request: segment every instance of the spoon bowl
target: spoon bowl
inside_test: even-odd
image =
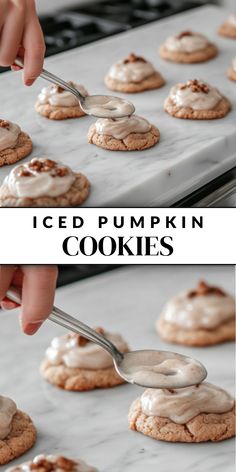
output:
[[[207,372],[204,366],[198,361],[187,356],[168,351],[146,350],[139,350],[123,354],[122,358],[114,359],[113,358],[115,367],[120,376],[130,383],[147,388],[176,389],[199,384],[207,377]]]

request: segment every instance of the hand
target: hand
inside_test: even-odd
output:
[[[0,303],[2,308],[7,309],[13,309],[17,307],[17,304],[5,298],[8,289],[11,285],[22,288],[22,301],[20,317],[20,321],[23,332],[29,335],[31,335],[35,333],[50,314],[53,306],[58,270],[56,266],[30,266],[24,265],[16,267],[12,265],[0,265]]]
[[[24,59],[24,81],[25,85],[32,85],[41,72],[43,65],[45,50],[45,45],[42,30],[37,15],[35,4],[35,0],[0,0],[0,66],[11,66],[18,55]],[[13,66],[13,70],[19,70],[19,67]]]

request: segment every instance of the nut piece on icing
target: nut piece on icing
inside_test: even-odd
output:
[[[193,93],[203,93],[207,94],[209,93],[209,89],[208,85],[195,79],[193,80],[189,80],[186,84],[182,84],[180,87],[181,91],[182,90],[189,88]]]
[[[1,119],[0,120],[0,127],[2,128],[9,129],[10,124],[9,123],[8,121]]]
[[[87,345],[90,341],[86,338],[80,334],[74,333],[70,333],[68,336],[69,341],[71,339],[77,340],[76,341],[78,346],[83,347]],[[94,329],[97,333],[102,335],[105,336],[105,331],[103,328],[99,327],[98,327]]]
[[[181,32],[178,36],[177,34],[176,39],[182,39],[183,37],[192,36],[193,36],[193,32],[189,31],[185,31]]]
[[[33,176],[33,172],[39,173],[50,172],[51,177],[63,177],[67,175],[68,175],[69,170],[65,167],[61,167],[54,161],[50,159],[40,160],[36,158],[33,158],[28,165],[28,169],[20,168],[19,171],[18,176],[21,177],[31,177]]]
[[[30,470],[35,470],[39,472],[52,472],[56,470],[57,469],[62,469],[62,470],[67,472],[71,472],[75,469],[78,464],[74,461],[70,459],[66,458],[62,456],[58,456],[55,461],[51,461],[47,458],[44,458],[44,457],[40,459],[36,462],[32,462],[29,466]]]
[[[211,286],[210,286],[204,281],[199,281],[198,285],[196,290],[190,291],[187,296],[189,297],[187,298],[193,298],[197,296],[217,295],[218,296],[226,296],[226,293],[221,289],[217,287]]]
[[[143,57],[137,56],[133,53],[130,53],[128,57],[122,62],[125,64],[139,62],[147,63],[147,62]]]

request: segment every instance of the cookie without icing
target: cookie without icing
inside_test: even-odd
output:
[[[0,150],[0,167],[4,165],[10,165],[15,163],[29,155],[31,153],[33,145],[32,144],[31,138],[26,133],[22,132],[20,132],[16,145],[12,148],[8,148],[3,150]]]
[[[25,413],[19,410],[18,409],[13,418],[12,425],[12,429],[10,433],[5,440],[0,440],[0,465],[5,464],[14,459],[20,456],[30,449],[35,444],[37,434],[36,429],[32,421],[29,416]]]
[[[129,415],[129,421],[130,429],[143,433],[145,435],[157,440],[172,442],[177,442],[196,443],[209,441],[216,442],[224,440],[233,437],[235,434],[235,407],[228,412],[219,414],[208,413],[203,413],[196,416],[184,424],[178,424],[167,418],[155,416],[147,416],[142,411],[140,400],[138,397],[133,403],[130,408]]]
[[[189,64],[196,63],[205,62],[217,56],[218,52],[217,48],[213,43],[209,43],[207,47],[201,50],[196,51],[187,53],[187,52],[174,51],[168,50],[164,44],[160,48],[159,52],[161,58],[172,62]]]
[[[88,135],[88,142],[102,148],[113,151],[139,151],[150,148],[157,144],[160,139],[160,133],[158,129],[154,126],[151,127],[150,131],[143,133],[131,133],[123,139],[117,139],[112,136],[99,134],[96,132],[96,128],[95,124],[92,124],[89,130]]]
[[[12,195],[11,194],[6,183],[3,183],[0,189],[0,207],[75,207],[82,204],[87,198],[89,194],[90,188],[90,184],[87,178],[83,174],[79,173],[75,173],[76,177],[70,189],[65,193],[56,197],[51,197],[43,196],[36,198],[27,198],[29,197],[18,198]]]

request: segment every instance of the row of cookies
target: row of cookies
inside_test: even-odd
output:
[[[231,437],[235,434],[234,425],[234,400],[225,390],[204,381],[201,385],[174,390],[148,389],[131,405],[129,413],[129,427],[153,438],[166,441],[185,442],[220,441]],[[80,391],[88,391],[97,388],[108,388],[117,386],[124,382],[118,375],[113,366],[112,359],[105,350],[73,332],[53,339],[46,351],[40,369],[42,377],[54,385],[65,390]],[[235,311],[233,298],[220,288],[211,286],[201,281],[196,289],[187,292],[171,300],[164,309],[163,314],[168,313],[169,323],[173,318],[179,342],[182,333],[181,343],[193,345],[206,345],[233,339]],[[6,463],[22,454],[32,447],[36,440],[36,428],[28,415],[18,410],[14,402],[8,398],[0,396],[0,464]],[[19,472],[19,470],[37,470],[49,472],[59,469],[64,471],[91,472],[96,470],[87,466],[81,461],[74,461],[74,465],[63,463],[64,457],[40,455],[36,457],[33,461],[11,468],[11,472]],[[102,328],[97,328],[97,331],[113,342],[121,352],[129,352],[129,346],[120,334],[111,333]],[[219,327],[228,326],[228,335],[219,337]],[[182,320],[181,329],[176,322],[176,318]],[[204,333],[205,338],[196,343]],[[190,342],[186,342],[187,330]]]

